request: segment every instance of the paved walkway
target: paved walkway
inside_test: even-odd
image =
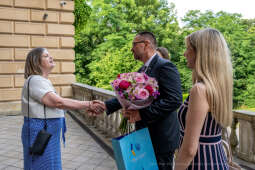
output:
[[[65,149],[62,144],[62,160],[63,170],[117,170],[115,162],[80,126],[68,115],[66,117],[67,122],[66,145]],[[21,140],[21,129],[23,122],[23,116],[0,116],[0,170],[19,170],[23,169],[23,152]]]

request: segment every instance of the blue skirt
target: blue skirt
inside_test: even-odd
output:
[[[29,133],[28,117],[24,117],[24,122],[22,130],[22,134],[21,136],[23,145],[24,165],[24,170],[62,170],[61,157],[61,151],[60,138],[61,132],[62,130],[62,135],[63,143],[65,143],[65,138],[64,133],[65,135],[66,129],[65,118],[58,118],[46,119],[47,123],[47,132],[51,133],[52,135],[48,144],[42,156],[31,156],[29,153],[29,147],[31,147],[38,133],[44,126],[44,119],[32,118],[29,119],[30,121],[30,146],[29,143],[29,139],[28,141]]]

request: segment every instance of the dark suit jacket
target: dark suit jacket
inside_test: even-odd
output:
[[[146,72],[147,76],[154,77],[158,81],[160,96],[156,99],[155,99],[151,105],[145,108],[139,110],[140,115],[142,120],[137,122],[136,123],[136,129],[140,129],[146,127],[148,127],[150,133],[153,146],[156,154],[160,154],[174,151],[178,147],[179,143],[179,124],[177,118],[177,114],[176,110],[178,109],[182,102],[182,98],[181,85],[179,73],[175,65],[168,60],[166,60],[156,55],[152,60]],[[115,111],[120,110],[121,106],[117,99],[115,98],[105,101],[108,115]]]

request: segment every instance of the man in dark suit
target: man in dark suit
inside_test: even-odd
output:
[[[143,62],[144,66],[139,69],[138,72],[145,72],[148,76],[153,77],[158,81],[160,96],[156,99],[155,99],[151,105],[145,108],[139,110],[127,111],[126,114],[130,116],[130,121],[136,122],[136,129],[148,127],[150,134],[156,157],[158,165],[160,170],[171,170],[172,168],[173,158],[175,149],[179,146],[179,127],[176,110],[178,109],[182,102],[182,97],[180,77],[176,66],[169,61],[159,57],[156,51],[156,39],[154,35],[150,32],[142,32],[137,34],[133,41],[132,51],[135,59]],[[105,102],[106,111],[107,115],[108,115],[122,108],[116,97]]]

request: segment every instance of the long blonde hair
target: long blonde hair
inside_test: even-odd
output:
[[[195,62],[195,66],[193,70],[192,77],[193,84],[199,82],[204,82],[206,89],[207,98],[212,115],[218,123],[219,123],[224,127],[230,126],[233,118],[232,107],[233,83],[233,79],[232,66],[230,54],[227,44],[222,34],[217,30],[208,28],[201,30],[197,31],[189,35],[186,39],[190,45],[194,48],[196,56]]]

